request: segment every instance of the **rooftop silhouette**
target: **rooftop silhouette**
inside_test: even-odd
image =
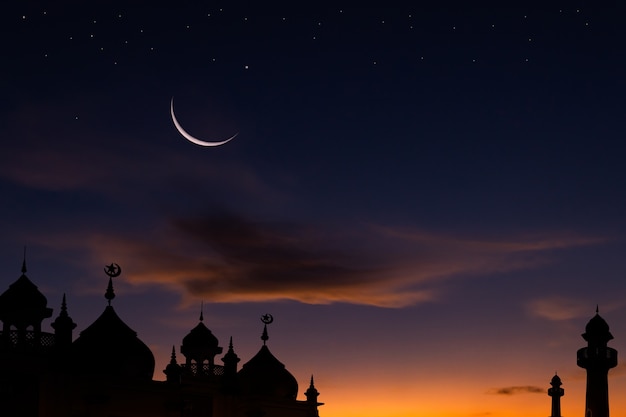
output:
[[[198,324],[183,338],[180,352],[185,358],[184,363],[178,364],[176,348],[172,347],[170,362],[163,371],[166,376],[166,381],[153,380],[155,365],[154,355],[148,347],[115,311],[112,302],[115,298],[113,278],[120,276],[121,268],[115,263],[104,268],[109,278],[105,294],[106,304],[101,315],[72,341],[72,331],[77,327],[70,315],[65,293],[62,300],[60,312],[51,325],[55,333],[41,332],[41,321],[52,316],[52,309],[47,306],[47,299],[27,277],[25,261],[21,275],[0,297],[0,319],[3,323],[0,339],[0,386],[11,388],[0,390],[0,409],[3,415],[33,417],[130,415],[135,416],[207,416],[240,417],[272,415],[282,417],[318,417],[318,392],[311,379],[309,387],[303,394],[307,400],[298,400],[298,384],[295,378],[269,350],[267,325],[274,320],[268,313],[260,317],[263,323],[262,344],[258,353],[238,369],[239,358],[235,352],[231,336],[226,354],[221,359],[224,365],[217,365],[215,359],[223,350],[217,338],[205,324],[202,308]]]

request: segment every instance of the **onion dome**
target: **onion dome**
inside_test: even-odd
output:
[[[202,363],[206,360],[213,364],[215,354],[222,354],[223,348],[218,346],[219,342],[217,338],[212,333],[203,323],[203,312],[201,311],[199,322],[183,339],[183,342],[180,351],[186,358],[188,363],[193,360],[197,363]]]
[[[562,385],[562,382],[560,378],[556,373],[553,378],[551,380],[551,385],[554,387],[558,387]]]
[[[35,327],[40,326],[42,320],[51,317],[52,313],[52,309],[47,307],[47,299],[29,279],[26,275],[26,264],[24,259],[22,267],[22,274],[5,292],[0,295],[0,318],[5,324],[12,325],[19,329],[23,329],[31,325]]]
[[[242,368],[238,373],[238,381],[241,394],[252,396],[265,396],[274,398],[291,399],[296,399],[298,388],[297,380],[285,367],[270,351],[265,343],[268,339],[267,330],[267,325],[273,321],[272,315],[264,315],[262,319],[265,324],[262,339],[264,343],[260,350],[251,360],[244,364]]]
[[[109,279],[109,287],[105,296],[109,303],[102,314],[91,325],[81,332],[79,336],[72,345],[73,356],[76,372],[81,374],[122,379],[129,379],[151,381],[153,375],[155,364],[154,356],[148,347],[137,337],[137,333],[122,321],[110,304],[113,292],[111,281]],[[116,270],[107,272],[111,278],[119,275],[119,265]]]
[[[582,336],[585,340],[592,344],[606,345],[609,340],[613,339],[613,337],[609,330],[609,326],[603,318],[598,314],[599,310],[597,306],[596,310],[596,314],[587,324],[585,328],[585,332]]]

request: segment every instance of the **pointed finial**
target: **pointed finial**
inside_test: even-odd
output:
[[[109,307],[111,305],[111,301],[115,298],[115,295],[112,283],[112,278],[109,278],[108,286],[105,294],[105,298],[109,301],[108,302]]]
[[[177,364],[175,349],[175,347],[173,344],[172,349],[170,364],[175,365]]]
[[[311,375],[310,384],[309,388],[306,390],[305,395],[309,403],[314,403],[317,405],[321,405],[321,403],[317,403],[317,399],[319,395],[319,393],[316,388],[315,389],[313,375]]]
[[[233,341],[232,336],[230,336],[229,345],[229,350],[233,350]]]
[[[203,314],[203,301],[201,301],[201,308],[200,317],[199,319],[202,323],[204,319]]]
[[[273,321],[273,316],[270,314],[264,314],[261,318],[261,320],[264,324],[264,329],[261,338],[263,341],[264,346],[269,338],[267,330],[267,324],[271,324]]]
[[[66,298],[66,294],[64,293],[63,295],[61,309],[60,316],[62,317],[66,317],[68,316],[67,309]]]
[[[599,308],[597,303],[596,308],[596,314],[599,314]]]
[[[108,305],[111,306],[111,300],[115,299],[115,294],[113,289],[112,278],[117,277],[121,274],[121,268],[116,262],[104,267],[105,274],[109,276],[109,281],[107,289],[104,297],[108,300]]]
[[[21,270],[22,274],[24,274],[27,272],[26,263],[26,246],[24,246],[23,255],[23,262]]]

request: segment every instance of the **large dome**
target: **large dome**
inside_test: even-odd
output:
[[[82,374],[109,377],[124,379],[151,380],[153,376],[155,364],[154,356],[148,347],[137,337],[137,333],[124,323],[115,312],[112,306],[107,306],[99,318],[82,332],[72,345],[73,357],[75,361],[75,372]]]
[[[246,363],[238,373],[238,380],[241,393],[245,395],[257,396],[267,396],[276,398],[295,399],[298,391],[298,384],[295,378],[285,367],[269,350],[266,345],[263,345],[260,350],[251,360]]]

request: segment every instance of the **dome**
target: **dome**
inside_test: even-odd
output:
[[[187,360],[187,364],[190,364],[192,360],[198,363],[203,363],[206,359],[209,363],[213,367],[215,355],[222,353],[223,349],[218,346],[219,343],[217,338],[212,333],[203,323],[204,318],[202,308],[201,309],[199,322],[183,339],[180,350]]]
[[[80,333],[79,337],[71,344],[77,373],[120,378],[125,379],[152,380],[155,364],[154,356],[148,347],[137,337],[137,333],[122,321],[111,306],[109,305],[97,320]]]
[[[263,345],[260,350],[251,360],[246,363],[238,373],[239,386],[242,394],[247,395],[252,395],[267,396],[276,398],[295,399],[298,391],[298,385],[295,378],[285,367],[279,360],[275,358],[266,345]]]
[[[41,322],[45,318],[51,317],[52,313],[52,309],[47,307],[47,298],[38,290],[37,286],[28,279],[24,273],[4,292],[0,296],[0,320],[9,322],[18,326],[26,326]],[[25,267],[22,271],[25,272]]]
[[[603,318],[597,314],[588,322],[585,328],[585,332],[590,333],[597,334],[609,332],[609,326]]]
[[[551,385],[556,386],[561,386],[562,384],[562,382],[559,376],[555,374],[551,380]]]
[[[183,339],[183,342],[181,348],[181,352],[186,357],[206,359],[208,355],[213,356],[222,352],[222,348],[217,346],[219,343],[217,339],[201,320]]]
[[[582,336],[587,342],[605,343],[614,338],[613,337],[609,330],[609,326],[603,318],[596,312],[596,314],[588,323],[585,328],[585,332]]]

